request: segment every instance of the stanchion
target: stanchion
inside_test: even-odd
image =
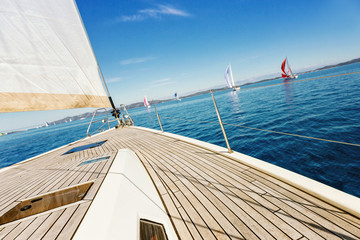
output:
[[[163,129],[159,115],[156,108],[155,104],[153,104],[155,110],[159,123],[162,133],[163,131],[164,133]]]
[[[212,90],[210,90],[211,95],[213,100],[214,105],[217,115],[219,121],[223,134],[228,150],[228,153],[232,153],[234,151],[232,151],[228,141],[226,133],[222,122],[220,114],[218,110],[217,106]]]

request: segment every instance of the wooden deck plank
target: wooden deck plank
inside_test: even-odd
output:
[[[327,217],[332,217],[328,215],[327,215]],[[339,230],[338,228],[337,231],[338,229],[341,233],[341,229]],[[357,229],[354,229],[355,232]],[[273,193],[274,193],[274,192],[273,191]]]
[[[32,223],[28,225],[22,233],[17,236],[18,239],[28,239],[42,224],[50,215],[50,213],[45,215],[40,215],[40,216],[35,218],[34,221],[30,222]]]
[[[79,206],[80,205],[72,205],[64,210],[64,211],[61,215],[54,223],[50,228],[46,234],[44,236],[45,239],[56,239],[57,237],[68,222],[76,210]]]
[[[266,219],[263,217],[258,213],[252,209],[246,207],[245,212],[242,213],[248,212],[249,215],[253,215],[253,216],[258,222],[264,221],[263,225],[266,225],[270,230],[275,237],[283,239],[287,238],[286,237],[283,232],[282,232]],[[268,233],[262,229],[259,228],[255,230],[258,234],[262,232],[265,234],[262,238],[269,238]],[[245,219],[245,223],[246,221],[247,223],[252,221],[254,224],[254,220]],[[205,187],[201,184],[197,186],[200,187],[204,187],[202,188],[206,193]],[[226,219],[225,221],[221,221],[225,226],[227,222],[227,220]],[[247,206],[247,204],[243,204],[240,206]],[[178,166],[177,168],[178,170],[182,167]],[[217,180],[211,179],[209,180],[211,181],[215,181]],[[229,233],[234,234],[234,233],[228,230]],[[172,152],[172,157],[176,157],[173,155],[174,152]],[[202,202],[207,201],[204,199],[202,199]],[[225,182],[225,184],[230,184],[229,182]],[[216,215],[217,219],[220,215]],[[200,170],[200,172],[206,172],[201,170]],[[196,190],[192,189],[194,193]],[[230,208],[234,210],[234,207]],[[207,169],[209,173],[209,171],[211,170]],[[209,195],[205,193],[208,197]],[[209,205],[206,207],[209,208]],[[224,200],[228,200],[230,199],[226,199]],[[224,210],[223,208],[220,210]],[[239,214],[242,215],[244,214]]]
[[[78,164],[78,162],[76,161],[72,161],[72,162],[63,167],[58,168],[54,168],[53,172],[50,175],[46,183],[44,184],[31,194],[30,196],[33,196],[38,195],[42,193],[45,193],[53,189],[54,185],[55,185],[63,180],[66,175],[67,172]]]
[[[43,237],[49,230],[61,215],[64,213],[65,209],[62,209],[51,213],[49,217],[36,229],[28,239],[31,240],[35,240],[42,239]]]
[[[71,169],[77,165],[79,163],[75,162],[73,164],[69,166],[69,165],[65,168],[58,169],[60,170],[51,174],[53,175],[52,180],[50,180],[49,179],[48,184],[44,184],[44,186],[40,188],[39,189],[36,193],[35,191],[33,195],[37,195],[41,193],[45,193],[58,188],[54,187],[57,186],[61,186],[60,183],[65,179],[68,177],[67,174],[69,171],[69,169]]]
[[[204,213],[208,211],[206,209],[202,209],[202,215],[201,217],[198,213],[198,209],[195,209],[192,205],[191,201],[189,199],[195,200],[195,199],[191,194],[191,192],[187,192],[188,194],[181,193],[178,191],[173,194],[177,197],[177,198],[188,211],[189,216],[191,217],[191,221],[194,222],[194,223],[200,233],[201,232],[205,237],[205,239],[211,239],[215,237],[213,233],[212,234],[213,231],[218,232],[222,232],[217,223],[213,222],[212,216]],[[161,164],[155,160],[157,159],[153,158],[153,156],[149,155],[148,155],[149,158],[155,165],[156,163]],[[164,180],[169,182],[173,181],[169,178],[161,178]],[[204,220],[204,218],[206,218],[210,224],[210,226],[208,226]],[[173,179],[177,178],[173,175]]]
[[[192,193],[199,193],[195,187],[189,182],[187,182],[188,184],[186,188],[185,185],[179,182],[176,184],[180,185],[184,185],[182,186],[182,190],[188,199],[189,198],[190,202],[196,206],[196,210],[199,210],[205,219],[204,220],[209,226],[216,236],[223,235],[224,235],[224,230],[220,229],[218,223],[214,223],[214,219],[210,214],[207,218],[207,214],[205,214],[211,207],[213,211],[214,210],[215,218],[221,218],[222,217],[224,218],[222,222],[223,227],[226,227],[229,233],[233,238],[238,239],[242,238],[242,237],[239,233],[223,216],[219,210],[215,209],[213,205],[208,200],[208,205],[204,206],[206,208],[202,209],[202,207],[203,201],[200,202]],[[185,176],[182,181],[187,181],[187,176],[181,173],[177,173],[181,175],[177,177],[179,178],[183,178],[181,176]],[[201,194],[197,194],[197,196],[204,197],[200,200],[205,200],[204,196],[200,193]],[[159,156],[157,156],[157,160],[158,159],[162,158]],[[184,207],[184,209],[188,209],[190,207]],[[162,166],[162,169],[167,168],[164,166]],[[188,189],[185,189],[190,187],[192,189],[186,190]],[[166,166],[170,168],[170,165]],[[224,211],[224,209],[220,210]],[[164,161],[161,162],[164,163]],[[179,169],[179,167],[176,168]],[[175,195],[177,194],[176,192]]]
[[[161,181],[159,177],[156,173],[151,164],[143,155],[140,151],[136,150],[135,152],[144,165],[151,177],[154,182],[157,189],[160,195],[167,194],[168,192],[162,181]]]
[[[354,226],[350,225],[345,221],[339,218],[332,214],[332,213],[337,211],[331,205],[330,210],[326,209],[322,206],[320,207],[294,194],[294,192],[288,192],[290,190],[277,187],[275,192],[274,188],[275,189],[273,181],[269,181],[263,178],[259,178],[259,181],[263,181],[265,183],[261,186],[265,186],[267,184],[271,186],[266,186],[267,189],[272,189],[271,194],[289,205],[294,209],[298,210],[300,212],[304,213],[313,220],[321,223],[325,227],[329,230],[341,234],[346,235],[347,231],[342,228],[347,228],[351,232],[350,237],[354,237],[354,235],[360,238],[360,229]],[[337,224],[336,225],[331,222],[329,221],[336,220]],[[316,201],[319,202],[319,200]]]
[[[0,235],[0,239],[3,239],[5,237],[14,229],[21,223],[19,221],[18,223],[9,225],[1,230]]]
[[[193,208],[191,201],[189,201],[188,197],[192,198],[192,196],[186,195],[183,193],[178,191],[173,194],[177,197],[177,198],[188,211],[187,213],[191,216],[191,221],[194,222],[194,223],[200,233],[201,232],[205,238],[206,239],[215,239],[215,237],[212,232],[213,231],[222,231],[220,230],[218,225],[211,220],[210,220],[212,217],[204,212],[203,212],[201,213],[205,216],[200,216],[198,213],[197,209]],[[149,159],[156,165],[156,160],[150,155],[148,155]],[[208,226],[203,219],[204,217],[208,219],[208,221],[210,221],[211,226]],[[169,182],[174,182],[169,178],[165,178],[165,174],[162,179]],[[206,209],[203,209],[203,211],[206,211]],[[175,178],[175,176],[172,177]]]
[[[315,233],[318,231],[315,229],[310,229],[298,219],[295,218],[288,214],[282,210],[279,211],[275,213],[286,222],[295,228],[301,233],[307,237],[307,238],[317,240],[317,239],[321,240],[326,239]]]
[[[279,206],[282,210],[275,213],[279,216],[280,218],[283,212],[290,217],[297,220],[297,225],[295,225],[297,230],[301,224],[305,225],[310,229],[311,229],[316,233],[326,239],[340,239],[339,237],[331,233],[330,231],[320,224],[319,224],[300,212],[285,203],[277,198],[272,196],[269,196],[265,195],[266,199],[267,198],[275,204]],[[307,237],[308,237],[305,232],[300,232]],[[312,237],[309,238],[312,239]]]
[[[28,219],[21,222],[14,228],[8,234],[1,239],[6,240],[11,240],[17,238],[17,236],[21,234],[24,230],[25,229],[34,221],[34,218],[30,219]]]
[[[360,219],[353,216],[295,187],[226,156],[183,141],[155,133],[127,127],[88,138],[59,150],[18,165],[0,174],[4,183],[0,188],[0,214],[13,206],[15,201],[28,196],[36,195],[85,181],[97,179],[85,198],[88,203],[74,204],[68,207],[6,225],[0,226],[0,236],[40,239],[44,237],[52,239],[68,239],[73,235],[87,208],[96,193],[113,161],[114,155],[118,149],[129,148],[137,154],[154,182],[169,215],[181,239],[273,239],[355,239],[360,238]],[[102,146],[66,155],[61,155],[71,148],[103,140],[108,140]],[[110,155],[110,160],[79,166],[82,161]]]
[[[182,192],[184,192],[187,196],[191,193],[195,194],[196,199],[197,197],[196,202],[193,198],[193,204],[198,207],[205,203],[208,203],[203,207],[209,211],[210,208],[215,219],[221,219],[222,227],[225,228],[229,235],[234,238],[241,238],[241,236],[237,230],[230,223],[224,216],[222,213],[226,212],[225,213],[229,218],[229,211],[225,205],[221,204],[221,201],[218,201],[218,199],[212,199],[213,201],[208,200],[210,192],[206,191],[204,192],[198,189],[201,187],[204,187],[203,184],[198,183],[197,187],[196,185],[197,183],[193,183],[189,181],[187,176],[189,173],[180,172],[181,176],[179,176],[181,183],[178,183],[178,185],[184,185],[189,189],[189,193],[185,193],[188,191],[182,186]],[[230,219],[239,225],[243,222],[239,223],[240,220]],[[215,233],[222,233],[222,231],[216,230]],[[182,169],[178,165],[177,169]],[[214,205],[214,202],[219,203]],[[202,188],[203,191],[206,188]],[[202,214],[205,211],[201,211]],[[232,215],[230,212],[230,216]],[[211,180],[214,181],[216,180]]]
[[[94,198],[99,189],[99,188],[101,185],[104,179],[104,177],[100,177],[102,178],[97,178],[94,183],[89,190],[83,199],[84,200],[91,200],[91,202]]]
[[[145,145],[140,145],[143,146]]]
[[[78,227],[79,224],[82,220],[91,203],[90,201],[85,203],[79,205],[79,206],[74,213],[70,219],[64,227],[60,233],[56,238],[57,239],[71,239],[75,232]]]
[[[285,239],[287,237],[283,235],[285,233],[283,233],[277,229],[274,225],[268,223],[270,222],[266,220],[265,219],[266,225],[268,224],[270,231],[270,233],[271,231],[273,235],[274,233],[277,238]],[[257,217],[256,216],[258,216],[260,215],[253,211],[251,211],[253,212],[248,214],[252,215],[250,214],[255,214],[255,218],[256,217],[257,220],[259,218]],[[294,235],[292,236],[296,238],[300,237],[299,235],[295,236]],[[292,228],[291,231],[291,232],[295,232]],[[244,205],[243,203],[242,206]],[[247,210],[249,210],[248,208]],[[272,225],[272,229],[271,227]],[[188,154],[187,155],[188,157]]]

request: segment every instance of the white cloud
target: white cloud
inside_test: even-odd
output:
[[[167,82],[171,80],[170,78],[165,78],[163,79],[158,80],[152,82],[156,83]]]
[[[176,82],[174,81],[169,81],[172,79],[162,79],[160,80],[159,80],[152,82],[157,84],[153,84],[146,88],[142,89],[143,91],[147,91],[151,89],[153,89],[159,87],[168,85],[173,84]]]
[[[168,85],[175,83],[174,81],[167,81],[169,82],[164,82],[153,85],[152,88],[163,86]]]
[[[183,10],[179,9],[176,8],[170,5],[165,5],[159,4],[154,8],[142,9],[138,11],[138,13],[131,15],[125,15],[121,16],[116,19],[117,22],[127,22],[142,21],[149,18],[154,18],[159,19],[163,16],[165,15],[169,15],[185,17],[190,17],[191,15],[187,12]]]
[[[142,63],[156,58],[152,57],[142,57],[140,58],[133,58],[127,59],[120,61],[121,66],[122,65],[126,65],[133,64]]]
[[[116,77],[107,79],[106,80],[107,83],[111,83],[118,82],[123,80],[124,79],[119,77]]]

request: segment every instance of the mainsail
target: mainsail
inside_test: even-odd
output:
[[[11,0],[1,2],[0,31],[0,112],[30,111],[87,107],[110,107],[109,101],[100,78],[98,65],[76,5],[74,0],[39,0],[33,1]]]
[[[150,108],[150,105],[148,101],[146,96],[144,96],[144,105],[145,107]]]
[[[288,62],[287,58],[285,58],[281,65],[281,74],[283,78],[297,78],[297,75],[293,73]],[[288,70],[286,72],[285,68],[287,65]]]
[[[176,91],[174,95],[174,96],[177,101],[181,101],[181,99],[180,99],[178,94],[177,93]]]
[[[283,78],[287,78],[290,76],[286,73],[285,68],[287,58],[285,58],[281,65],[281,72],[282,70],[281,74]]]
[[[229,64],[226,69],[225,72],[225,78],[227,85],[229,88],[233,88],[235,86],[233,78],[231,69],[231,65]]]

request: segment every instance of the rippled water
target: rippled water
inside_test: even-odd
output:
[[[250,85],[235,93],[231,91],[219,92],[214,93],[223,122],[234,125],[225,125],[230,144],[232,149],[288,169],[324,183],[346,192],[360,197],[360,189],[359,185],[360,177],[360,147],[297,137],[233,126],[238,125],[332,140],[351,143],[360,144],[360,73],[342,76],[325,78],[307,81],[285,83],[281,80],[276,80]],[[165,131],[187,136],[226,147],[210,94],[206,94],[184,99],[180,102],[174,101],[156,105]],[[10,135],[0,138],[0,167],[6,166],[60,146],[86,136],[87,121],[83,120],[57,126]],[[153,106],[148,112],[143,108],[133,109],[129,111],[137,126],[160,129],[157,120]],[[360,71],[360,64],[353,64],[322,71],[300,75],[297,80],[303,80],[352,72]],[[30,138],[44,137],[43,140],[28,142]],[[56,134],[61,130],[62,134]]]

